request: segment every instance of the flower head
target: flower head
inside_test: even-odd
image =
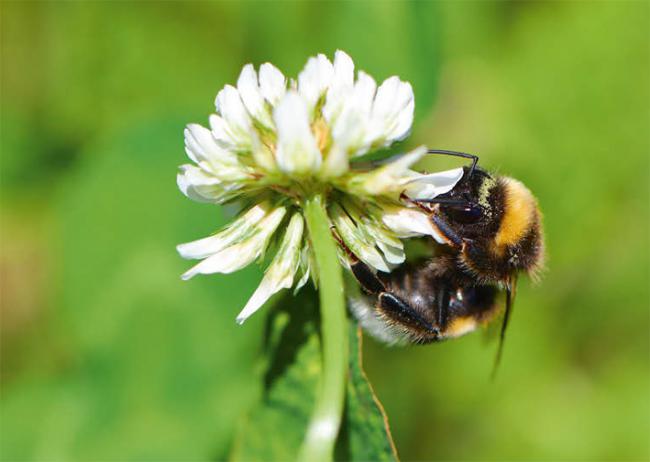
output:
[[[261,283],[236,320],[241,323],[263,305],[270,296],[284,288],[300,288],[310,278],[313,257],[302,208],[306,199],[315,194],[323,194],[327,199],[327,210],[333,231],[358,258],[377,270],[388,271],[405,260],[402,238],[436,233],[426,215],[400,201],[401,194],[414,198],[431,198],[449,191],[462,176],[462,168],[431,174],[421,174],[410,169],[427,151],[422,147],[375,168],[361,168],[354,165],[355,158],[403,139],[408,135],[413,121],[414,99],[411,85],[392,76],[378,86],[372,77],[360,70],[354,77],[354,64],[346,53],[337,50],[333,63],[323,54],[310,58],[296,81],[289,80],[270,63],[263,64],[257,73],[251,64],[244,66],[235,87],[227,85],[216,96],[216,113],[209,117],[210,129],[191,123],[185,130],[185,149],[192,163],[181,166],[177,181],[182,192],[191,199],[217,204],[237,201],[242,210],[233,222],[212,236],[177,246],[182,257],[203,260],[182,275],[185,280],[197,274],[230,273],[272,254]],[[345,264],[345,253],[341,250],[341,260]]]

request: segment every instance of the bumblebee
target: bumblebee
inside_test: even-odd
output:
[[[427,213],[442,242],[435,256],[418,262],[407,264],[390,273],[374,272],[351,253],[350,267],[365,295],[351,301],[351,309],[365,330],[377,338],[391,344],[417,343],[424,344],[464,335],[493,320],[501,313],[500,293],[505,292],[505,307],[500,337],[499,356],[513,302],[517,275],[523,273],[535,276],[542,265],[544,257],[544,246],[540,212],[535,197],[522,183],[512,178],[492,175],[477,166],[478,156],[454,151],[433,150],[428,153],[465,157],[473,160],[471,166],[464,167],[463,177],[449,193],[424,201],[402,197]]]

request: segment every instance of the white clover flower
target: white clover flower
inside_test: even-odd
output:
[[[423,235],[438,237],[426,215],[400,200],[401,193],[413,198],[431,198],[449,191],[462,176],[462,168],[431,174],[421,174],[409,168],[427,152],[424,146],[376,168],[354,168],[354,158],[387,146],[408,136],[413,121],[414,99],[411,85],[392,76],[378,86],[372,77],[360,70],[354,79],[354,64],[346,53],[337,50],[333,64],[323,54],[310,58],[296,81],[289,80],[270,63],[263,64],[257,73],[251,64],[244,66],[235,87],[227,85],[216,96],[216,114],[209,116],[210,129],[191,123],[185,130],[185,149],[192,163],[181,166],[177,181],[182,192],[191,199],[217,204],[236,201],[241,207],[241,213],[232,223],[212,236],[177,246],[183,258],[203,259],[182,276],[186,280],[197,274],[228,273],[238,270],[274,251],[261,283],[237,318],[241,324],[279,290],[293,287],[297,290],[314,274],[312,248],[303,217],[303,206],[307,198],[316,193],[325,195],[332,229],[357,257],[377,270],[388,272],[405,260],[402,238]],[[341,249],[340,260],[346,265],[346,254]]]

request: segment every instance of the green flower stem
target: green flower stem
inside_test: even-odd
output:
[[[319,292],[321,316],[321,331],[323,364],[321,381],[314,409],[300,453],[299,460],[312,462],[331,461],[343,414],[348,361],[348,331],[343,279],[341,267],[337,257],[337,249],[329,227],[329,222],[325,207],[325,202],[322,195],[316,195],[305,202],[304,210],[308,229],[315,256],[319,285]]]

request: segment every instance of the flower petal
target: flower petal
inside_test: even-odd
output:
[[[387,244],[380,240],[378,240],[376,244],[382,252],[384,258],[389,264],[394,265],[398,265],[404,262],[406,258],[405,253],[403,247],[393,247]]]
[[[232,139],[231,135],[229,134],[227,124],[225,120],[220,116],[216,114],[209,115],[209,122],[211,131],[215,139],[219,145],[225,149],[229,150],[236,145],[236,140]]]
[[[205,171],[221,180],[225,188],[227,189],[233,186],[233,184],[240,182],[244,180],[249,180],[253,177],[250,168],[239,165],[235,166],[225,165],[214,166],[203,161],[199,166]]]
[[[240,164],[236,155],[218,145],[211,131],[197,124],[189,124],[184,131],[185,139],[186,152],[191,159],[198,164],[198,166],[208,174],[223,182],[230,182],[239,181],[250,178],[250,174],[249,169]]]
[[[332,87],[336,88],[339,87],[352,87],[354,79],[354,63],[350,56],[342,50],[336,50],[333,65],[333,71],[334,75],[332,81]]]
[[[371,116],[371,125],[367,141],[376,146],[386,146],[397,140],[405,138],[408,134],[413,120],[414,98],[412,87],[409,83],[400,81],[398,77],[394,76],[385,80],[379,87],[373,104]]]
[[[363,226],[358,227],[366,233],[366,239],[374,243],[380,250],[385,260],[390,264],[402,264],[406,259],[403,245],[401,241],[395,237],[393,233],[384,226],[373,222],[368,217],[364,217],[363,222]]]
[[[354,100],[354,105],[359,112],[363,114],[370,115],[374,98],[377,90],[377,85],[374,79],[368,74],[362,71],[358,71],[357,80],[354,87],[354,92],[353,96]]]
[[[260,256],[263,251],[266,247],[270,238],[282,220],[286,212],[284,206],[276,209],[259,222],[256,227],[258,231],[246,239],[236,244],[230,246],[212,255],[193,267],[182,275],[182,279],[186,280],[198,274],[227,273],[231,273],[240,269],[246,266]]]
[[[259,73],[259,77],[260,89],[263,96],[272,106],[275,106],[286,93],[286,80],[283,74],[276,67],[269,63],[266,63],[261,65]]]
[[[414,111],[415,101],[412,95],[412,89],[411,92],[411,96],[412,98],[408,104],[397,114],[392,131],[388,134],[387,139],[388,145],[395,141],[400,141],[406,139],[410,133],[414,117]],[[409,84],[409,89],[411,88]]]
[[[431,199],[439,195],[449,192],[458,182],[462,177],[464,172],[463,167],[425,175],[418,174],[413,179],[409,180],[406,184],[405,194],[413,199]]]
[[[230,85],[226,85],[218,94],[215,101],[216,108],[221,117],[220,121],[216,116],[212,116],[210,122],[213,129],[213,134],[218,140],[230,145],[231,148],[242,150],[249,150],[251,146],[251,140],[250,131],[252,130],[250,117],[237,89]]]
[[[324,179],[338,177],[349,171],[349,157],[346,151],[337,144],[332,144],[322,165],[320,177]]]
[[[346,186],[349,191],[356,194],[369,195],[377,196],[395,193],[400,194],[404,189],[404,184],[410,179],[406,174],[409,167],[423,157],[426,153],[426,148],[422,146],[408,153],[400,156],[397,159],[371,171],[366,173],[360,173],[349,179]]]
[[[206,202],[219,203],[238,194],[236,191],[240,186],[236,184],[225,185],[217,178],[199,167],[188,164],[180,166],[180,171],[177,176],[177,184],[180,190],[189,198],[200,202]]]
[[[324,54],[319,54],[315,57],[309,58],[305,67],[298,77],[298,86],[299,92],[304,99],[307,105],[307,110],[310,121],[314,116],[314,110],[318,102],[325,93],[331,81],[333,74],[333,65]]]
[[[367,152],[368,146],[364,144],[367,123],[362,114],[350,108],[344,108],[340,116],[335,121],[331,133],[334,144],[349,157],[353,157]]]
[[[236,319],[237,323],[241,324],[256,311],[275,293],[284,288],[290,288],[293,283],[295,275],[300,265],[300,247],[304,225],[302,216],[297,213],[292,216],[279,249],[272,262],[267,269],[263,278],[260,284]]]
[[[182,257],[188,259],[200,259],[205,258],[222,250],[231,245],[249,237],[257,231],[257,224],[269,213],[271,206],[269,202],[264,202],[255,205],[243,213],[223,230],[211,236],[191,242],[178,245],[177,250]]]
[[[346,211],[355,221],[359,230],[364,236],[366,242],[371,242],[375,244],[383,254],[384,259],[390,264],[400,264],[406,259],[402,242],[395,236],[393,232],[386,228],[382,222],[376,218],[377,214],[380,218],[383,210],[376,205],[370,204],[359,205],[348,197],[342,200]]]
[[[255,162],[260,169],[261,170],[269,172],[273,172],[277,170],[277,166],[275,158],[269,146],[261,142],[258,136],[254,136],[252,146],[252,156]]]
[[[311,258],[312,258],[309,244],[305,242],[301,251],[300,260],[300,268],[303,274],[300,280],[295,284],[294,295],[301,288],[306,284],[309,279],[311,271],[311,264],[312,266]]]
[[[206,161],[213,165],[224,164],[238,165],[237,157],[231,152],[220,147],[217,143],[210,130],[198,124],[188,124],[184,131],[185,145],[188,156],[197,164],[203,161]]]
[[[428,235],[434,237],[439,243],[447,243],[434,227],[428,215],[417,210],[404,207],[395,206],[385,208],[382,218],[383,223],[398,236],[401,238],[415,237],[421,235]]]
[[[346,97],[339,115],[332,122],[332,136],[336,143],[350,155],[355,156],[361,155],[367,152],[369,145],[366,141],[366,135],[369,128],[371,109],[376,90],[376,84],[373,78],[364,72],[360,71],[351,93]]]
[[[248,64],[243,67],[238,80],[237,86],[240,96],[246,108],[251,115],[264,126],[270,129],[273,127],[272,120],[259,86],[258,81],[257,74],[252,64]]]
[[[335,54],[331,83],[328,90],[325,104],[323,108],[323,114],[327,121],[331,124],[341,112],[354,86],[354,64],[350,56],[338,49]]]
[[[279,168],[286,173],[302,174],[319,171],[322,161],[322,156],[317,146],[316,141],[310,129],[306,106],[302,97],[294,91],[289,91],[275,109],[274,118],[278,135],[276,157]]]
[[[337,232],[348,248],[363,262],[376,269],[385,272],[390,272],[390,269],[373,243],[368,242],[365,237],[345,211],[336,203],[330,207],[330,215]]]

